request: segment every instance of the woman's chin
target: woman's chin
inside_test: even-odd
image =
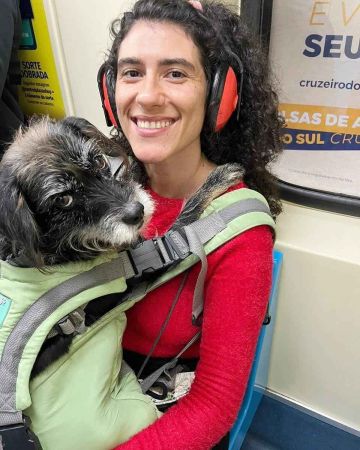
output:
[[[165,152],[163,152],[159,151],[159,148],[155,149],[148,149],[144,147],[139,151],[133,150],[136,157],[136,158],[144,164],[156,164],[164,162],[167,158],[167,156]]]

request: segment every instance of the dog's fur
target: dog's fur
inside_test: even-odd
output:
[[[137,171],[130,167],[126,157],[112,140],[108,139],[86,120],[72,117],[59,121],[44,118],[32,123],[29,127],[19,132],[5,154],[0,165],[0,258],[21,266],[36,267],[45,271],[51,265],[94,258],[101,252],[113,249],[120,250],[137,240],[141,227],[152,212],[152,203],[149,197],[134,179],[133,173]],[[241,178],[242,172],[238,165],[225,165],[215,169],[202,187],[186,204],[173,229],[177,229],[196,220],[212,200]],[[72,337],[59,335],[46,340],[34,365],[32,376],[36,375],[68,350]],[[109,295],[88,304],[87,325],[116,304],[119,296]],[[123,157],[124,163],[120,173],[115,179],[111,174],[106,155]]]

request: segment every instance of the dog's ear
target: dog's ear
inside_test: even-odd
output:
[[[14,255],[23,254],[32,266],[39,267],[44,263],[39,249],[40,239],[39,228],[35,220],[32,212],[22,192],[19,184],[15,176],[6,168],[2,168],[0,172],[0,185],[1,189],[0,204],[0,234],[3,248],[2,253],[6,250]],[[9,256],[1,254],[2,257]]]
[[[72,132],[86,139],[93,139],[97,133],[100,133],[95,126],[85,119],[73,116],[71,116],[62,120],[62,124],[66,127],[71,129]]]
[[[87,139],[85,140],[91,139],[97,143],[101,149],[103,153],[107,155],[116,157],[120,156],[126,159],[126,153],[122,147],[113,139],[111,139],[106,136],[98,129],[88,121],[85,119],[72,116],[66,118],[61,121],[62,124],[80,137]]]

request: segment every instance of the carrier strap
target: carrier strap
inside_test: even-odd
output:
[[[197,255],[201,262],[201,267],[196,283],[194,290],[193,298],[192,313],[192,321],[193,325],[199,325],[198,320],[202,312],[203,308],[203,292],[204,286],[207,270],[208,265],[206,255],[200,237],[202,236],[195,230],[190,226],[185,228],[186,235],[189,243],[189,248],[192,253]]]
[[[158,369],[140,382],[142,391],[145,394],[153,385],[163,373],[166,369],[167,370],[174,368],[182,354],[196,342],[199,338],[201,334],[201,331],[198,331],[173,359],[163,365]]]
[[[227,224],[239,216],[252,212],[260,212],[268,214],[271,218],[271,214],[268,205],[256,198],[251,199],[239,200],[192,223],[176,230],[169,230],[164,236],[158,237],[139,243],[134,247],[121,253],[121,257],[129,278],[136,280],[145,278],[147,274],[151,274],[167,268],[184,259],[191,254],[190,245],[185,235],[188,234],[192,243],[192,248],[196,249],[199,244],[204,245],[217,234],[226,228]],[[194,239],[199,242],[195,246]]]
[[[247,199],[232,204],[219,211],[213,213],[185,227],[185,232],[188,239],[190,252],[197,255],[201,262],[201,269],[195,286],[193,299],[192,316],[192,321],[194,325],[199,325],[199,318],[203,309],[203,292],[207,269],[207,260],[204,248],[204,244],[217,234],[226,228],[227,224],[238,217],[251,212],[263,212],[271,215],[268,206],[258,199]]]
[[[145,241],[133,248],[121,253],[122,261],[127,270],[128,278],[134,280],[143,279],[148,274],[152,274],[171,267],[180,262],[191,254],[195,254],[200,259],[202,266],[195,288],[192,314],[194,324],[196,324],[202,311],[203,299],[203,288],[207,270],[207,263],[204,245],[220,232],[225,229],[230,222],[240,216],[253,212],[265,213],[271,217],[271,213],[267,204],[256,198],[237,201],[194,222],[178,230],[170,230],[164,236]],[[124,298],[130,298],[135,291],[129,291]]]
[[[192,315],[192,321],[194,325],[199,326],[199,319],[203,309],[203,291],[207,269],[207,260],[204,245],[207,242],[219,232],[226,228],[227,224],[235,218],[250,212],[264,212],[270,215],[268,208],[264,203],[255,199],[237,202],[216,213],[214,213],[189,225],[184,227],[187,243],[183,238],[181,243],[183,252],[188,247],[188,251],[198,256],[201,262],[201,269],[196,282],[193,298]],[[163,374],[164,372],[174,368],[177,365],[178,359],[190,346],[199,339],[201,332],[199,330],[187,344],[183,348],[176,357],[166,363],[141,381],[141,386],[143,393],[146,393]],[[142,366],[137,376],[139,378],[151,355],[155,347],[159,341],[169,320],[183,287],[186,277],[184,277],[182,282],[172,304],[168,315],[157,337],[151,350],[144,361]]]
[[[82,273],[69,279],[50,290],[43,295],[28,309],[15,326],[8,337],[4,347],[2,357],[0,363],[0,427],[6,425],[17,423],[22,423],[22,418],[21,411],[16,410],[16,386],[20,361],[25,347],[28,341],[35,331],[41,324],[45,320],[60,306],[66,301],[85,290],[92,288],[98,285],[103,284],[124,276],[124,269],[117,258],[113,260],[97,266],[88,271]]]

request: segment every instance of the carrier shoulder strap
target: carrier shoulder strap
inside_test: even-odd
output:
[[[234,231],[236,236],[251,227],[265,223],[271,226],[273,222],[271,218],[269,222],[270,212],[266,204],[261,199],[243,199],[192,224],[184,228],[190,252],[198,256],[201,262],[201,269],[195,286],[193,298],[192,317],[193,324],[199,326],[199,318],[203,309],[203,291],[207,268],[206,251],[206,243],[220,233],[224,231],[233,220],[237,218],[237,223]],[[176,366],[179,358],[191,345],[199,339],[201,332],[199,329],[195,334],[186,344],[176,356],[141,381],[142,392],[146,393],[163,374]],[[145,360],[138,374],[139,377],[147,363],[156,344],[154,343],[152,349]],[[165,327],[163,326],[155,342],[158,342],[163,332]],[[249,216],[244,220],[245,215],[252,213],[255,214],[249,222]],[[221,244],[228,239],[221,237],[217,242]],[[166,324],[173,310],[173,306],[170,310],[165,322]],[[178,298],[175,298],[172,307],[176,302]],[[232,236],[232,234],[227,233],[228,238]]]
[[[196,283],[194,294],[192,316],[193,323],[197,324],[203,308],[203,288],[207,270],[207,262],[206,255],[243,232],[258,225],[268,225],[274,230],[275,225],[266,201],[261,195],[254,191],[247,189],[243,189],[229,192],[214,201],[202,217],[198,220],[177,230],[171,230],[164,235],[144,242],[126,252],[122,256],[124,265],[127,269],[131,279],[144,279],[148,275],[170,269],[151,283],[138,284],[126,293],[124,300],[131,298],[142,298],[145,294],[186,270],[200,260],[201,264],[201,270]]]

